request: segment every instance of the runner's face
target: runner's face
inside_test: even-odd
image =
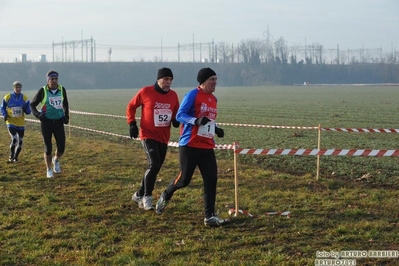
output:
[[[20,86],[16,86],[15,88],[14,86],[14,91],[16,94],[20,94],[22,89],[22,87]]]
[[[217,83],[217,76],[215,75],[210,77],[200,86],[202,89],[202,90],[208,93],[213,93],[215,91]]]
[[[160,79],[158,79],[158,82],[157,80],[159,86],[162,90],[166,91],[170,90],[172,84],[173,78],[171,77],[164,77]]]
[[[57,88],[58,86],[58,77],[51,77],[48,82],[48,84],[49,88]]]

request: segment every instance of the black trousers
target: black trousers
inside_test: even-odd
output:
[[[204,192],[203,196],[204,202],[204,209],[205,217],[208,218],[214,214],[215,210],[217,179],[217,165],[215,153],[213,149],[201,149],[184,146],[180,146],[179,149],[180,171],[176,178],[170,182],[165,191],[166,200],[170,199],[175,191],[184,187],[188,186],[191,181],[193,175],[196,167],[198,166],[203,180],[204,188]]]
[[[52,153],[52,138],[53,134],[56,141],[57,151],[62,154],[65,150],[65,142],[66,140],[63,119],[58,119],[60,120],[46,120],[41,122],[41,129],[44,143],[45,147],[45,154],[47,155],[51,155]]]
[[[151,139],[141,140],[142,144],[147,157],[148,167],[146,171],[142,180],[141,185],[138,191],[139,196],[151,196],[154,189],[156,179],[159,172],[165,159],[167,151],[167,144],[161,143],[157,141]]]

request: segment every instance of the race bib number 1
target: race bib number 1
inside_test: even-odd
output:
[[[212,120],[205,125],[199,127],[197,135],[207,138],[213,138],[215,134],[215,121]]]

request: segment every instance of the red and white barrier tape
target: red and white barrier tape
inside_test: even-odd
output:
[[[107,135],[120,137],[125,138],[131,138],[128,136],[107,132],[91,129],[78,126],[69,125],[69,127],[83,130],[93,132]]]
[[[333,156],[375,156],[379,157],[384,156],[384,157],[395,156],[399,156],[399,150],[368,150],[346,149],[341,150],[337,149],[236,149],[233,151],[237,154],[244,154],[267,155],[310,155]]]
[[[234,149],[235,154],[244,154],[267,155],[296,155],[300,156],[309,155],[314,156],[318,155],[325,156],[365,156],[388,157],[399,156],[399,150],[368,150],[346,149],[280,149],[242,149],[238,148],[238,143],[234,144],[216,144],[214,149]],[[122,135],[108,132],[91,129],[72,125],[67,125],[70,127],[79,129],[118,137],[129,138],[129,136]],[[179,146],[178,142],[169,142],[167,146],[175,147]],[[26,121],[33,122],[39,122],[39,120],[25,119]],[[385,130],[384,132],[389,132],[385,129],[378,129],[381,130]]]
[[[124,116],[108,114],[95,113],[87,112],[80,111],[70,110],[70,113],[80,114],[89,115],[98,116],[113,117],[118,118],[122,118],[126,119],[126,116]],[[136,117],[135,119],[140,119],[140,117]]]
[[[238,213],[251,217],[252,217],[254,216],[247,211],[243,210],[240,209],[238,212]],[[232,208],[228,211],[229,215],[237,214],[236,213],[236,209]]]
[[[399,133],[399,129],[383,129],[363,128],[320,128],[320,130],[325,131],[343,132],[370,133]],[[229,123],[218,123],[218,125],[236,126],[243,127],[250,127],[265,128],[288,129],[301,129],[305,130],[310,129],[319,129],[319,127],[292,126],[279,126],[267,125],[251,124]],[[113,117],[118,118],[122,118],[126,119],[126,116],[115,115],[109,114],[105,114],[86,112],[80,111],[70,110],[70,113],[99,116]],[[140,117],[136,117],[136,119],[140,119]]]
[[[37,123],[41,122],[39,120],[31,119],[25,119],[25,121],[33,122]]]
[[[294,126],[278,126],[266,125],[248,124],[227,123],[216,123],[219,125],[236,126],[245,127],[249,127],[266,128],[274,128],[291,129],[318,129],[318,127],[312,127]]]
[[[113,133],[103,131],[92,129],[82,127],[78,126],[70,125],[66,125],[69,127],[87,131],[92,132],[108,135],[113,136],[125,138],[130,138],[129,136]],[[215,147],[215,149],[234,149],[234,145],[232,144],[216,144]],[[170,142],[169,141],[168,146],[173,147],[179,147],[179,143],[177,142]],[[28,119],[24,119],[27,121],[32,122],[41,122],[38,120]],[[134,140],[139,140],[138,138]]]
[[[107,132],[91,129],[78,126],[70,125],[65,125],[68,127],[79,129],[92,132],[99,133],[107,135],[115,136],[120,137],[127,138],[131,138],[128,136],[123,135]],[[32,122],[36,122],[36,123],[40,122],[39,120],[29,119],[24,119],[27,121]]]
[[[288,218],[290,218],[291,214],[290,211],[287,211],[283,212],[266,212],[265,215],[270,216],[272,215],[285,216]]]
[[[234,145],[232,144],[215,144],[215,149],[234,149]],[[177,142],[170,142],[169,141],[168,146],[175,147],[179,147],[179,143]]]
[[[399,133],[399,129],[374,129],[368,128],[370,129],[364,128],[324,128],[319,128],[323,131],[345,132],[366,133]]]
[[[290,211],[285,211],[283,212],[266,212],[265,215],[268,216],[276,215],[277,216],[285,216],[290,219],[291,215]],[[237,212],[240,214],[242,214],[250,217],[254,217],[254,215],[245,210],[241,210],[241,209]],[[232,208],[228,211],[229,216],[230,215],[234,215],[237,216],[236,213],[236,209]]]

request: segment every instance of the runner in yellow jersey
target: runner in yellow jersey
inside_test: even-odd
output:
[[[18,162],[18,157],[22,149],[24,135],[25,129],[25,114],[31,114],[30,103],[27,96],[21,93],[22,89],[22,83],[16,80],[13,84],[13,92],[5,95],[2,102],[1,107],[1,112],[3,116],[7,126],[9,133],[11,137],[10,150],[10,154],[8,162]]]

